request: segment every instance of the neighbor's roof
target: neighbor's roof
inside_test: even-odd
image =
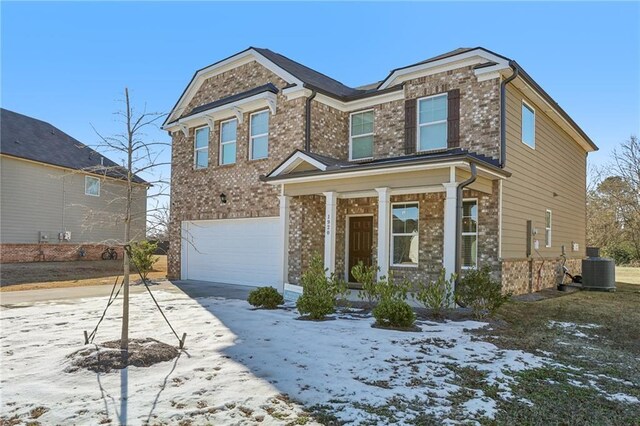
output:
[[[6,155],[70,169],[81,170],[92,173],[100,174],[119,179],[125,179],[126,173],[124,168],[50,124],[46,122],[2,108],[0,118],[0,153]],[[137,183],[147,183],[142,179],[135,175],[133,181]]]

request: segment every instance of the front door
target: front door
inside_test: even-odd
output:
[[[360,262],[367,266],[372,266],[372,260],[373,223],[373,216],[358,216],[349,218],[348,252],[349,264],[349,282],[357,282],[351,273],[351,269]]]

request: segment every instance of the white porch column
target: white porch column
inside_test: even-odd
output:
[[[390,258],[390,222],[391,218],[390,203],[390,189],[386,187],[381,188],[376,188],[378,195],[378,224],[377,247],[377,265],[379,268],[378,275],[378,279],[388,275]]]
[[[324,263],[325,269],[328,269],[328,275],[335,272],[335,257],[336,235],[336,225],[337,203],[337,192],[333,191],[329,192],[323,192],[326,199],[325,214],[325,231],[324,254]]]
[[[281,273],[282,277],[282,291],[284,294],[284,285],[288,283],[288,260],[289,238],[289,215],[290,197],[285,195],[279,195],[279,217],[281,233],[282,243],[281,249],[282,263]]]
[[[452,182],[448,183],[442,183],[446,191],[446,195],[444,207],[444,225],[443,264],[444,268],[446,269],[447,277],[454,273],[455,273],[456,249],[456,216],[457,194],[458,182]]]

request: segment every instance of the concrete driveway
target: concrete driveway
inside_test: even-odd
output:
[[[71,300],[96,297],[109,297],[113,286],[100,285],[98,286],[90,286],[32,290],[5,292],[0,293],[0,307],[5,308],[25,306],[40,302]],[[183,293],[192,298],[205,297],[220,297],[224,298],[246,300],[253,287],[192,280],[178,280],[174,281],[163,281],[156,285],[151,285],[151,290],[162,290]],[[132,285],[129,292],[133,294],[147,291],[143,285]]]

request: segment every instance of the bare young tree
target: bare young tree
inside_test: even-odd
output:
[[[142,111],[138,111],[132,106],[128,88],[124,89],[124,109],[115,113],[119,122],[124,128],[123,132],[110,136],[104,136],[94,128],[100,140],[98,149],[103,152],[113,152],[124,162],[123,166],[101,167],[101,173],[113,175],[117,174],[126,184],[126,189],[122,198],[122,218],[124,225],[124,234],[121,243],[126,246],[132,243],[134,237],[131,232],[132,221],[137,219],[145,221],[147,215],[155,215],[159,210],[158,204],[148,211],[137,212],[132,209],[134,199],[139,188],[142,176],[154,193],[146,195],[150,199],[160,199],[167,196],[168,181],[159,176],[153,176],[158,167],[170,164],[170,162],[160,160],[162,153],[171,144],[166,142],[152,141],[147,140],[146,130],[150,128],[158,128],[157,123],[165,114],[157,112],[147,112],[145,107]],[[129,291],[130,257],[125,249],[123,259],[123,316],[120,345],[123,350],[128,351],[129,311]],[[143,215],[142,219],[136,216]]]

